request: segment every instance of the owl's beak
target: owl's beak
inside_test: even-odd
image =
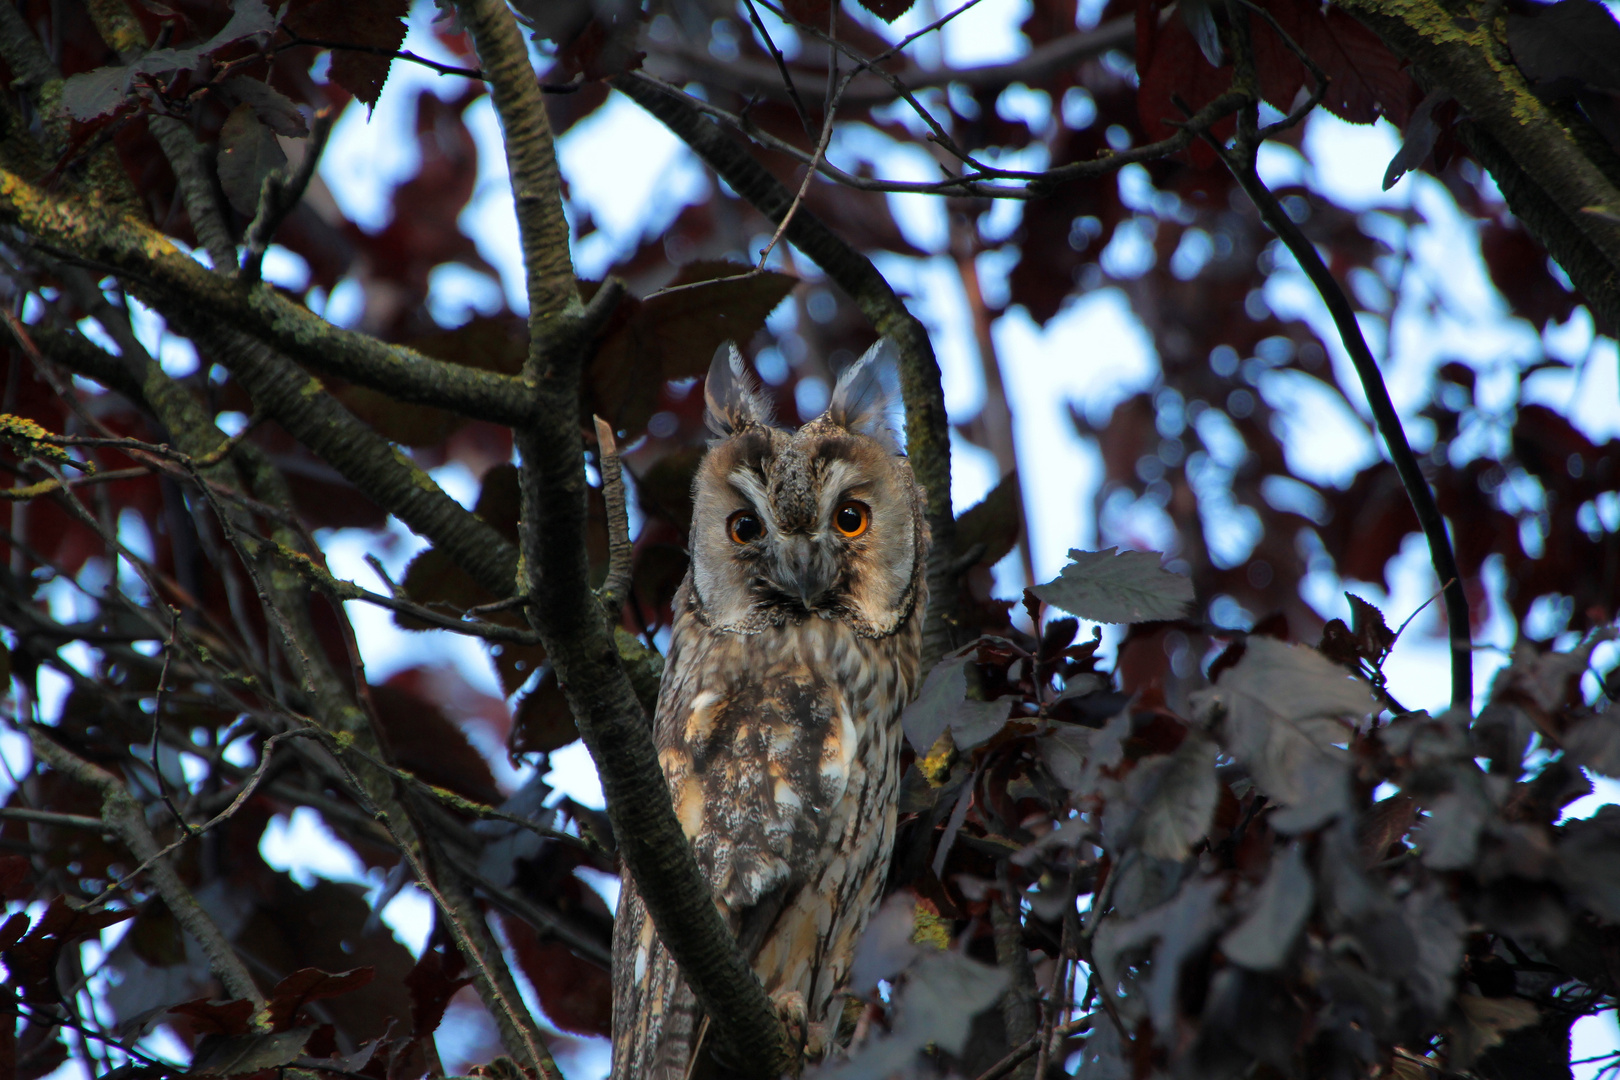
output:
[[[824,565],[825,560],[818,558],[818,546],[810,535],[800,533],[781,536],[778,541],[783,590],[799,598],[807,610],[813,610],[832,583],[833,575],[831,567]]]

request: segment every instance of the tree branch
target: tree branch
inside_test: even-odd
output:
[[[183,329],[241,381],[257,408],[276,419],[292,436],[332,466],[372,500],[443,551],[483,587],[497,596],[507,596],[516,588],[517,552],[504,536],[449,497],[425,471],[357,419],[321,386],[319,381],[257,341],[230,330],[200,321]]]
[[[531,350],[550,337],[546,325],[560,316],[577,312],[579,299],[570,257],[569,228],[563,212],[560,182],[548,115],[521,31],[504,0],[463,0],[457,7],[472,38],[502,126],[510,179],[523,249],[530,314]]]
[[[1499,37],[1496,15],[1469,30],[1438,0],[1413,0],[1399,5],[1370,0],[1346,0],[1342,5],[1414,66],[1414,73],[1425,90],[1442,87],[1457,100],[1467,120],[1458,127],[1465,141],[1497,179],[1510,207],[1559,263],[1608,327],[1620,327],[1620,224],[1587,212],[1587,208],[1620,206],[1620,156],[1574,112],[1541,101],[1530,89]]]
[[[213,272],[179,250],[164,234],[134,218],[45,191],[10,170],[0,169],[0,222],[15,226],[56,255],[119,274],[139,298],[169,318],[207,319],[230,326],[259,339],[300,364],[384,391],[397,400],[439,406],[471,417],[514,425],[529,422],[535,415],[531,390],[524,380],[432,359],[406,347],[386,344],[366,334],[338,328],[266,285],[246,287]]]
[[[514,432],[522,463],[521,539],[531,622],[540,633],[567,700],[598,769],[621,855],[646,901],[655,926],[715,1027],[748,1076],[774,1080],[794,1064],[785,1034],[767,997],[720,915],[673,809],[645,713],[623,668],[614,635],[590,586],[585,542],[586,488],[579,379],[593,336],[623,294],[623,284],[609,278],[582,313],[569,257],[569,238],[548,118],[514,18],[502,0],[467,0],[461,6],[502,122],[528,280],[530,344],[524,375],[535,387],[539,416]]]
[[[905,403],[908,450],[913,470],[926,495],[926,515],[933,539],[927,577],[931,596],[925,623],[923,658],[926,666],[950,649],[955,622],[957,583],[950,570],[956,523],[951,506],[949,429],[937,363],[927,332],[867,257],[854,250],[803,206],[787,227],[786,238],[817,263],[857,304],[878,332],[894,340],[900,354],[902,391]],[[779,224],[793,205],[793,196],[769,171],[683,100],[651,82],[621,75],[612,84],[670,128],[744,199],[770,220]]]
[[[628,529],[627,503],[621,461],[611,425],[599,417],[593,417],[598,446],[598,464],[607,514],[609,557],[609,569],[600,593],[601,601],[610,619],[617,620],[629,593],[632,577],[633,548]]]

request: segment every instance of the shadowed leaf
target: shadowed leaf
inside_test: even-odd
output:
[[[299,1056],[314,1030],[314,1026],[304,1026],[280,1032],[226,1037],[210,1036],[199,1045],[192,1062],[192,1073],[204,1076],[237,1076],[288,1065]]]
[[[1362,717],[1376,707],[1365,682],[1352,677],[1313,649],[1258,636],[1249,638],[1243,658],[1221,674],[1214,688],[1194,694],[1195,709],[1207,715],[1218,710],[1222,717],[1223,740],[1229,753],[1249,769],[1261,791],[1293,812],[1273,817],[1273,827],[1290,832],[1314,828],[1347,808],[1349,792],[1344,756],[1336,744],[1346,741],[1351,731],[1339,717]]]
[[[1109,550],[1090,552],[1073,549],[1058,578],[1030,590],[1043,601],[1094,622],[1127,623],[1174,619],[1185,615],[1195,595],[1189,578],[1163,570],[1159,554],[1148,552]]]
[[[1122,796],[1110,799],[1103,824],[1104,837],[1112,851],[1121,852],[1131,843],[1150,856],[1172,860],[1186,859],[1192,845],[1207,834],[1218,794],[1218,783],[1215,772],[1217,744],[1195,732],[1189,732],[1173,754],[1155,755],[1140,760],[1124,780]]]
[[[113,111],[123,99],[135,77],[144,74],[159,74],[195,68],[204,57],[232,43],[256,34],[268,33],[275,28],[276,20],[263,0],[241,0],[233,5],[231,18],[219,33],[199,44],[181,48],[163,48],[150,50],[128,65],[105,67],[69,77],[62,87],[62,104],[75,120],[89,120]]]
[[[896,1019],[891,1032],[871,1039],[845,1061],[807,1073],[807,1080],[847,1080],[883,1076],[911,1065],[915,1054],[931,1043],[950,1053],[960,1053],[968,1038],[973,1017],[1000,999],[1008,977],[1007,972],[978,962],[956,952],[927,951],[907,973],[905,985],[895,999]]]
[[[253,107],[243,103],[233,109],[220,132],[218,171],[220,183],[234,209],[245,216],[252,217],[258,205],[263,179],[286,165],[286,158],[274,133],[257,119]]]
[[[1253,970],[1270,971],[1280,969],[1289,954],[1314,904],[1314,882],[1304,860],[1300,845],[1296,842],[1275,857],[1269,874],[1253,900],[1243,921],[1223,936],[1219,945],[1229,959]]]
[[[968,686],[966,668],[974,653],[969,651],[966,655],[945,659],[930,672],[915,700],[901,715],[901,724],[908,741],[916,752],[927,754],[944,731],[949,730],[958,749],[966,750],[987,740],[1006,723],[1011,702],[974,700],[967,697]]]

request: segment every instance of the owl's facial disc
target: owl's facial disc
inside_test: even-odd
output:
[[[770,545],[765,576],[769,583],[770,590],[797,601],[808,612],[813,612],[826,600],[838,577],[838,566],[836,557],[825,537],[817,534],[799,532],[776,535]]]

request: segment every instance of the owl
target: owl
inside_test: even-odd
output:
[[[695,476],[689,571],[675,597],[673,633],[655,719],[655,739],[674,807],[718,905],[769,994],[812,1058],[823,1051],[837,1026],[854,949],[881,894],[895,836],[902,709],[916,692],[926,593],[924,573],[929,541],[921,494],[888,420],[893,348],[880,341],[839,378],[825,413],[793,432],[773,425],[768,402],[729,343],[718,351],[706,382],[708,424],[715,434]],[[674,1080],[725,1072],[694,996],[663,946],[627,872],[613,935],[614,1080]]]

